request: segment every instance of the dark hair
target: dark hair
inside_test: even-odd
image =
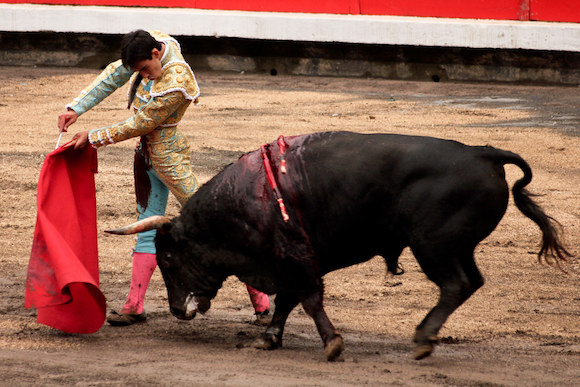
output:
[[[135,30],[123,36],[121,44],[121,57],[123,65],[127,68],[133,68],[136,63],[144,60],[148,60],[152,59],[152,50],[155,48],[161,51],[162,47],[162,44],[156,40],[147,32],[143,30]],[[138,74],[131,88],[127,108],[130,109],[130,108],[135,96],[137,88],[143,78],[142,78],[141,74]]]
[[[161,50],[163,45],[150,35],[147,31],[141,30],[135,30],[123,36],[121,44],[121,57],[123,65],[127,68],[131,68],[139,61],[152,59],[152,51],[154,48]]]

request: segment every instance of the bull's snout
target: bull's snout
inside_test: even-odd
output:
[[[184,320],[189,320],[193,319],[196,315],[196,312],[191,313],[189,316],[185,313],[185,309],[183,308],[170,307],[170,311],[173,316],[179,319]]]
[[[173,315],[179,319],[186,320],[190,320],[194,318],[199,311],[203,315],[210,307],[210,300],[206,297],[197,297],[191,292],[186,298],[184,304],[180,307],[170,307],[170,310]]]

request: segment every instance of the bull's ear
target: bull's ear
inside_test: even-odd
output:
[[[173,235],[173,239],[175,239],[175,241],[183,241],[181,240],[187,239],[186,236],[185,228],[183,224],[184,223],[177,220],[173,223],[173,227],[171,229],[171,235]]]
[[[173,227],[173,223],[165,223],[160,228],[156,231],[162,235],[165,235],[171,232],[171,231]]]
[[[183,223],[178,220],[174,220],[173,222],[166,224],[159,230],[163,233],[171,234],[171,238],[176,242],[186,239],[186,234]]]

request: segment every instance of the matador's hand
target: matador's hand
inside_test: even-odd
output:
[[[67,110],[67,111],[63,113],[58,116],[58,127],[60,132],[66,132],[69,126],[76,122],[78,115],[75,111],[71,110]]]
[[[74,146],[74,149],[78,150],[83,148],[88,145],[88,131],[82,131],[75,134],[72,139],[69,146]]]

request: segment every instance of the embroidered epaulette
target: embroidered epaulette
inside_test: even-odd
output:
[[[159,79],[156,79],[150,92],[150,97],[156,97],[164,95],[171,92],[179,91],[183,93],[186,99],[193,101],[197,99],[200,93],[199,88],[192,70],[186,62],[176,61],[172,61],[165,65],[162,70],[163,74]]]

